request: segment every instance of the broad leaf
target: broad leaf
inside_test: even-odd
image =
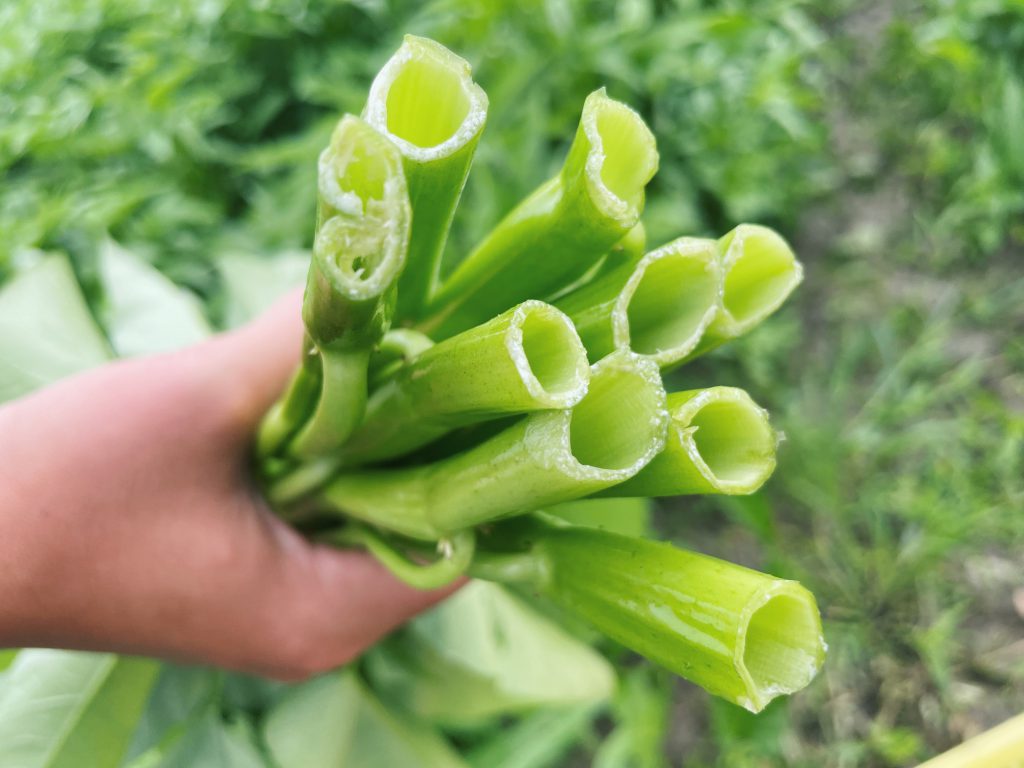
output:
[[[203,314],[198,298],[190,292],[180,288],[154,268],[113,241],[108,239],[100,248],[99,266],[106,297],[103,318],[116,352],[123,357],[163,352],[197,343],[210,334],[211,329]]]
[[[351,674],[333,673],[318,678],[296,688],[272,709],[264,725],[264,737],[272,755],[281,768],[331,768],[342,765],[351,748],[352,733],[358,717],[360,693]]]
[[[581,740],[599,710],[598,705],[583,705],[574,707],[543,709],[531,714],[509,727],[500,729],[497,733],[476,746],[466,756],[467,762],[474,768],[553,768],[564,764],[563,758],[570,749]]]
[[[154,688],[140,717],[128,750],[128,763],[133,766],[140,756],[146,754],[166,755],[181,741],[189,727],[196,725],[216,700],[223,673],[214,669],[163,664]]]
[[[211,706],[199,722],[189,722],[178,738],[164,748],[150,751],[128,765],[127,768],[196,768],[208,766],[212,768],[269,768],[257,745],[257,735],[244,718],[231,723],[224,723],[217,708]]]
[[[225,302],[224,315],[226,327],[235,327],[249,321],[261,313],[287,292],[304,284],[310,260],[309,253],[301,251],[287,251],[273,256],[263,257],[238,253],[225,254],[217,262],[224,284]]]
[[[406,631],[370,654],[367,659],[368,674],[387,700],[401,704],[419,716],[448,725],[470,725],[500,714],[525,710],[540,705],[562,705],[605,701],[612,693],[615,685],[614,671],[602,656],[501,587],[485,582],[473,582],[437,608],[411,622]]]
[[[13,399],[60,379],[99,365],[112,357],[112,352],[104,336],[90,314],[77,281],[67,260],[61,255],[50,255],[43,258],[0,288],[0,403]]]
[[[158,668],[157,662],[111,655],[45,650],[25,650],[20,653],[4,678],[0,701],[0,765],[21,768],[116,768],[121,764],[137,721],[155,681]]]
[[[278,768],[390,768],[466,768],[465,764],[439,734],[427,726],[402,718],[382,705],[362,684],[353,673],[344,670],[324,676],[297,688],[271,711],[264,728],[264,739]]]

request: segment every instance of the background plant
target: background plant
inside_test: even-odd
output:
[[[115,341],[117,294],[103,278],[108,236],[204,299],[204,315],[214,327],[239,322],[263,295],[255,276],[288,272],[289,260],[254,259],[310,246],[315,160],[340,112],[360,110],[369,81],[406,31],[433,36],[471,60],[494,105],[453,234],[460,253],[517,200],[558,168],[584,95],[600,85],[642,111],[658,137],[663,169],[652,182],[645,219],[653,243],[680,232],[712,237],[747,219],[775,226],[793,242],[808,271],[804,287],[768,327],[688,367],[675,390],[722,384],[748,387],[787,435],[776,478],[754,498],[674,502],[654,514],[660,531],[691,547],[803,581],[819,598],[832,651],[823,676],[798,700],[777,703],[756,720],[641,668],[631,675],[596,732],[588,710],[537,714],[506,734],[554,761],[588,762],[602,732],[601,765],[656,764],[662,754],[683,765],[905,765],[1024,708],[1020,607],[1022,470],[1024,449],[1021,249],[1024,13],[1014,0],[939,1],[519,3],[149,2],[15,0],[0,7],[0,232],[0,270],[7,276],[32,259],[29,247],[67,252],[93,313]],[[219,748],[234,755],[262,691],[249,682],[189,670],[161,683],[166,701],[197,724],[192,749]],[[225,697],[235,704],[227,721],[214,704]]]

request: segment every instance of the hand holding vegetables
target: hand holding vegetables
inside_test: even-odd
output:
[[[446,592],[419,592],[401,584],[368,556],[309,544],[269,512],[248,480],[247,459],[253,429],[294,368],[301,336],[297,297],[290,298],[250,326],[177,353],[114,364],[71,379],[0,408],[0,512],[0,646],[41,646],[120,651],[216,665],[287,679],[301,678],[346,662],[406,618],[436,601]]]
[[[666,393],[661,373],[749,331],[776,310],[802,279],[801,267],[784,239],[765,227],[743,224],[717,239],[679,237],[649,252],[640,215],[658,160],[654,137],[638,114],[600,89],[587,98],[563,168],[513,209],[442,281],[441,256],[487,115],[488,102],[464,61],[433,41],[410,37],[377,76],[362,116],[344,115],[319,160],[316,227],[299,332],[297,307],[177,356],[118,366],[46,392],[0,413],[0,447],[27,493],[8,483],[4,505],[24,513],[6,516],[0,567],[18,595],[0,608],[8,640],[158,653],[294,677],[347,661],[387,629],[444,593],[403,589],[386,572],[425,591],[454,584],[465,575],[492,580],[544,600],[636,652],[753,712],[809,683],[823,660],[824,646],[815,599],[798,584],[663,544],[566,524],[545,512],[550,506],[589,497],[755,492],[774,470],[777,438],[764,411],[742,390],[726,387]],[[256,484],[279,517],[272,516],[245,482],[245,453],[252,433]],[[86,513],[96,525],[78,536],[41,535],[73,529],[69,517]],[[329,546],[365,548],[383,568],[362,554],[333,551]],[[25,597],[46,589],[48,608]],[[303,542],[280,517],[320,544]]]
[[[825,651],[815,599],[799,585],[665,545],[568,526],[543,515],[545,507],[592,496],[664,496],[693,493],[752,494],[771,476],[778,439],[765,412],[741,389],[723,387],[666,393],[660,374],[749,331],[775,311],[802,279],[802,268],[783,238],[766,227],[742,224],[717,240],[682,236],[647,253],[641,217],[646,187],[659,165],[654,137],[638,114],[600,89],[587,98],[563,168],[507,214],[443,281],[438,262],[489,106],[464,61],[432,41],[409,37],[373,82],[363,122],[343,117],[320,164],[321,209],[303,315],[307,330],[303,364],[288,391],[264,421],[256,458],[264,492],[280,514],[320,540],[367,549],[405,582],[426,590],[471,574],[540,596],[635,651],[753,712],[807,684],[817,672]],[[324,280],[328,273],[374,281],[383,307],[370,325],[343,300],[345,284]],[[374,156],[391,186],[361,183],[370,157]],[[356,193],[349,208],[324,203],[326,190],[340,187]],[[384,236],[323,239],[331,227]],[[389,333],[391,298],[396,291],[400,327]],[[342,366],[332,363],[337,338],[347,338]],[[359,165],[328,162],[347,153],[364,158]]]

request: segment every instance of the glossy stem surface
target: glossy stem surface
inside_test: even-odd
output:
[[[458,267],[435,295],[421,329],[436,338],[443,338],[479,324],[527,298],[548,299],[583,275],[636,225],[643,205],[644,188],[658,167],[654,137],[637,113],[623,104],[607,97],[603,88],[587,98],[577,133],[561,173],[541,186],[508,214]]]
[[[402,455],[430,442],[456,427],[505,415],[573,407],[585,395],[590,374],[585,351],[569,318],[550,305],[530,300],[488,322],[428,348],[374,392],[368,404],[365,418],[341,451],[347,465],[365,464]]]
[[[458,530],[506,516],[522,514],[543,506],[588,495],[633,476],[663,448],[667,421],[664,392],[654,363],[627,353],[615,354],[592,367],[588,393],[574,408],[530,414],[485,442],[465,452],[434,463],[411,468],[343,472],[313,498],[312,506],[324,512],[350,516],[414,538],[436,539]]]
[[[437,285],[441,258],[453,217],[464,187],[478,142],[486,121],[488,105],[486,94],[472,79],[471,68],[466,61],[435,41],[407,34],[399,49],[384,66],[372,84],[363,117],[371,125],[389,138],[401,151],[413,215],[407,266],[399,279],[396,320],[418,316]]]
[[[718,240],[719,257],[723,276],[723,290],[718,312],[698,345],[686,358],[688,360],[713,349],[730,340],[744,335],[778,310],[803,279],[803,269],[789,245],[778,233],[764,226],[742,223]]]
[[[265,458],[271,452],[306,460],[338,449],[361,419],[367,396],[367,367],[371,351],[389,327],[394,307],[396,281],[406,261],[411,214],[401,157],[392,143],[363,121],[347,114],[339,123],[318,163],[318,223],[302,309],[306,333],[302,367],[281,401],[272,408],[260,432],[259,446]]]
[[[627,262],[562,298],[555,304],[571,317],[592,360],[598,359],[616,349],[627,349],[649,357],[662,367],[667,367],[683,359],[694,350],[717,312],[722,290],[722,278],[715,241],[692,238],[679,238],[631,263]]]
[[[813,679],[823,660],[825,649],[818,609],[812,595],[797,582],[780,579],[717,559],[664,544],[590,528],[555,525],[524,519],[499,525],[482,540],[471,574],[507,580],[542,594],[563,609],[583,619],[614,640],[713,693],[757,713],[776,697],[802,689]],[[493,555],[487,553],[489,546],[497,547]]]
[[[744,390],[730,387],[715,387],[668,394],[668,405],[671,420],[665,449],[636,476],[604,492],[608,496],[658,497],[691,494],[749,494],[758,490],[774,471],[779,437],[770,424],[767,412],[756,404]]]

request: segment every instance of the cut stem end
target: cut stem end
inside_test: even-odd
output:
[[[736,648],[735,662],[737,673],[747,686],[748,696],[736,702],[753,712],[759,712],[776,697],[793,693],[806,687],[815,676],[823,661],[826,648],[823,638],[819,611],[811,593],[797,583],[790,581],[777,581],[751,603],[749,616],[740,628],[740,640]]]
[[[643,204],[644,188],[659,167],[655,138],[638,113],[626,105],[608,97],[603,87],[589,96],[584,105],[581,124],[590,146],[586,161],[585,172],[596,202],[604,205],[613,217],[627,222],[626,227],[635,224]]]
[[[651,361],[631,353],[619,352],[605,358],[592,368],[589,388],[585,397],[568,414],[568,443],[572,457],[589,472],[608,482],[618,482],[634,475],[663,449],[667,425],[664,392],[657,367]]]
[[[683,436],[683,442],[696,467],[716,492],[726,494],[745,494],[754,492],[771,476],[776,464],[775,454],[778,439],[768,420],[768,414],[753,401],[747,393],[740,389],[728,387],[715,387],[703,391],[678,408],[672,410],[672,424]]]
[[[321,222],[314,244],[314,258],[335,289],[352,300],[366,299],[381,293],[393,284],[404,265],[411,219],[407,188],[400,155],[393,145],[382,135],[358,118],[346,114],[335,130],[330,144],[319,159],[319,188],[321,200]]]
[[[384,132],[397,144],[403,155],[417,162],[427,162],[453,154],[471,141],[480,132],[486,119],[488,102],[484,91],[472,81],[470,64],[443,46],[429,39],[407,35],[401,47],[387,63],[372,84],[365,114],[368,122]]]
[[[803,271],[792,250],[783,238],[771,229],[759,225],[741,224],[721,238],[719,245],[723,254],[724,286],[722,302],[724,327],[732,337],[746,332],[777,310],[802,280]]]
[[[639,263],[620,295],[613,313],[613,335],[617,348],[629,348],[640,354],[650,356],[662,367],[673,364],[683,359],[695,348],[717,311],[722,289],[722,279],[714,241],[691,238],[681,238],[646,255]]]
[[[589,375],[586,351],[570,319],[563,313],[548,304],[538,301],[526,301],[517,308],[510,325],[506,342],[511,356],[527,390],[538,402],[538,406],[556,409],[572,407],[583,398],[587,390]]]

